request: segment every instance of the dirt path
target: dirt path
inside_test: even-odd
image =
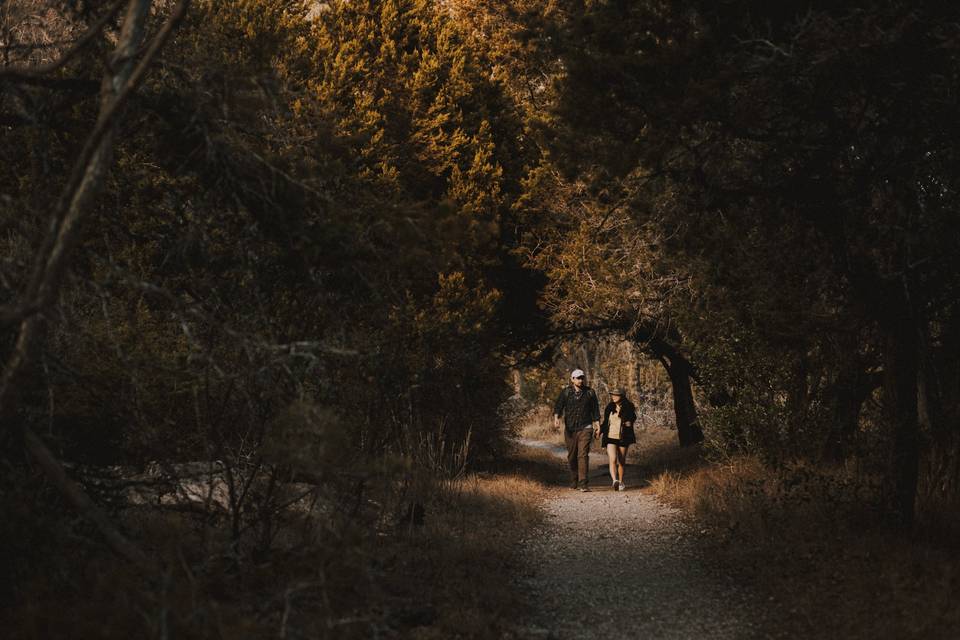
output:
[[[697,550],[694,536],[687,532],[676,511],[658,502],[654,496],[639,489],[642,479],[627,473],[628,491],[615,492],[610,487],[605,454],[591,453],[591,492],[583,493],[569,489],[557,489],[545,504],[547,522],[543,529],[524,543],[522,587],[529,598],[529,626],[518,634],[525,638],[594,639],[642,638],[647,640],[701,638],[736,639],[783,637],[759,614],[764,608],[745,586],[736,584]],[[562,447],[526,440],[525,445],[551,449],[558,456],[566,456]]]

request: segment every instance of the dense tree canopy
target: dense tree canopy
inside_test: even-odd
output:
[[[678,278],[684,285],[666,312],[701,368],[705,387],[728,402],[712,414],[724,444],[781,455],[845,455],[860,428],[863,402],[882,381],[883,424],[896,509],[910,521],[921,446],[940,473],[951,466],[933,459],[956,456],[952,401],[941,392],[956,380],[951,349],[955,310],[957,236],[949,223],[956,205],[951,155],[956,147],[957,13],[938,3],[889,3],[885,5],[793,3],[774,7],[755,3],[599,3],[570,3],[569,11],[543,14],[558,37],[543,39],[565,69],[554,77],[558,97],[552,117],[560,141],[557,169],[587,183],[600,208],[625,210],[652,245],[634,264],[653,258],[662,277]],[[937,477],[927,477],[932,486],[954,485],[956,478]]]

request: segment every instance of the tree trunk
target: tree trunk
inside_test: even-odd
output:
[[[941,505],[954,503],[960,495],[960,401],[957,394],[949,391],[960,388],[960,364],[954,354],[960,353],[960,312],[955,312],[942,324],[941,345],[935,350],[930,345],[929,328],[924,327],[922,337],[918,403],[918,409],[921,431],[930,434],[932,446],[929,457],[929,485],[926,493]]]
[[[597,356],[597,348],[595,340],[582,340],[580,347],[582,362],[580,366],[585,372],[588,384],[595,387],[598,382],[596,368]]]
[[[518,398],[523,398],[523,374],[519,368],[516,368],[511,371],[511,376],[513,395]]]
[[[702,441],[705,437],[699,424],[690,381],[692,370],[688,362],[682,358],[676,356],[670,359],[664,356],[660,359],[670,378],[671,382],[678,435],[680,447],[684,447],[696,444]]]
[[[866,372],[862,364],[854,359],[841,365],[836,382],[829,391],[832,404],[830,431],[823,446],[822,459],[833,464],[843,462],[850,453],[859,425],[859,418],[863,404],[872,391],[882,384],[880,376]]]
[[[909,527],[913,525],[918,480],[920,447],[918,409],[918,338],[914,321],[907,313],[893,320],[885,327],[884,346],[884,389],[885,407],[892,432],[892,447],[890,468],[887,476],[893,488],[893,509],[898,525]]]

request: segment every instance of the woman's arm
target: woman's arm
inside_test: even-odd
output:
[[[621,412],[621,416],[622,420],[626,426],[633,426],[637,418],[637,414],[635,405],[632,402],[624,403]]]

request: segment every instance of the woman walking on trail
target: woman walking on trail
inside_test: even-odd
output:
[[[606,406],[601,427],[602,437],[602,446],[606,448],[609,460],[609,468],[612,484],[614,490],[624,491],[626,487],[623,481],[627,451],[630,445],[636,442],[634,427],[636,419],[636,409],[632,402],[627,398],[623,389],[615,389],[611,394],[612,401]]]

